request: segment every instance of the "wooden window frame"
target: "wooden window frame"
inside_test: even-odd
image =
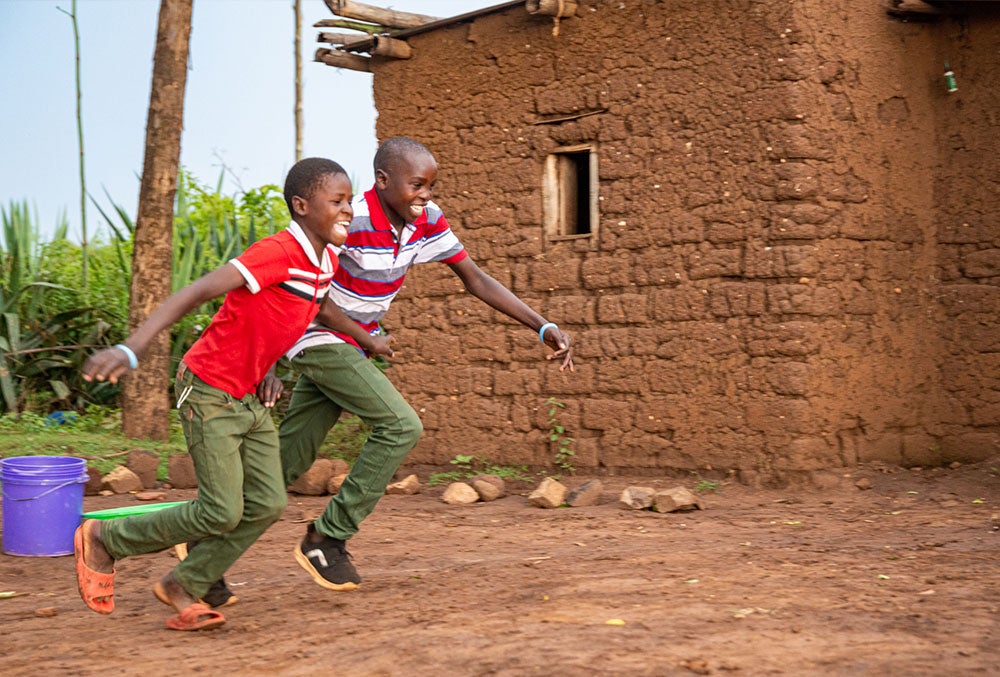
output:
[[[589,241],[591,249],[596,248],[599,240],[599,204],[598,147],[596,143],[588,143],[557,148],[546,157],[543,176],[543,216],[544,230],[547,242]],[[575,188],[576,181],[570,181],[566,169],[570,161],[566,156],[577,154],[587,152],[589,157],[589,195],[588,200],[590,232],[586,233],[566,232],[571,226],[566,217],[568,196]],[[567,182],[572,183],[573,187],[569,189],[565,188]],[[572,200],[574,204],[580,204],[574,195]]]

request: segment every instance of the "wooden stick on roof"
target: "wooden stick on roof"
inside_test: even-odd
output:
[[[370,58],[354,54],[349,54],[339,51],[326,48],[318,48],[315,54],[314,60],[320,62],[324,63],[330,66],[363,72],[371,72]]]
[[[341,19],[327,19],[314,22],[313,27],[320,28],[331,27],[359,31],[371,35],[387,32],[387,28],[381,25]]]
[[[362,39],[362,36],[356,33],[328,32],[320,32],[317,36],[317,42],[335,45],[342,45]]]
[[[351,0],[323,0],[334,15],[377,23],[390,28],[413,28],[437,20],[437,17],[386,9]]]

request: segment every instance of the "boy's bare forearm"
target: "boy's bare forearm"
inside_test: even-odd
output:
[[[244,280],[236,266],[226,264],[172,295],[150,314],[148,318],[127,338],[122,347],[109,348],[98,352],[88,358],[83,367],[83,378],[88,381],[92,380],[117,382],[117,378],[136,366],[136,358],[142,355],[155,336],[204,303],[244,284]]]
[[[354,339],[362,349],[368,350],[371,345],[371,337],[358,323],[346,315],[343,310],[327,297],[324,301],[316,318],[317,322],[333,330],[347,335]]]

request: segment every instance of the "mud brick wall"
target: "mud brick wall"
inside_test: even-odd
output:
[[[408,460],[439,464],[463,453],[505,464],[551,465],[555,449],[548,440],[547,397],[563,402],[560,421],[574,441],[576,468],[731,470],[775,480],[800,472],[877,460],[914,465],[983,458],[996,453],[1000,442],[1000,183],[1000,11],[986,3],[968,16],[921,21],[893,21],[876,2],[801,0],[795,2],[586,0],[554,37],[552,21],[517,7],[412,37],[413,59],[376,61],[374,76],[378,136],[411,135],[429,145],[441,165],[436,199],[474,258],[484,269],[574,336],[578,372],[568,377],[546,362],[536,336],[469,296],[445,265],[415,268],[385,322],[405,349],[390,375],[421,414],[427,432]],[[561,146],[598,143],[601,235],[594,250],[584,242],[547,243],[542,228],[542,176],[545,157]],[[960,91],[946,93],[943,60],[955,69]],[[594,115],[555,124],[536,123],[584,112]]]

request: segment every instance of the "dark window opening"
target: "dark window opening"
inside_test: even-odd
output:
[[[590,188],[591,184],[590,167],[590,150],[578,152],[560,154],[560,180],[562,191],[562,235],[591,234],[590,214],[591,209]]]

